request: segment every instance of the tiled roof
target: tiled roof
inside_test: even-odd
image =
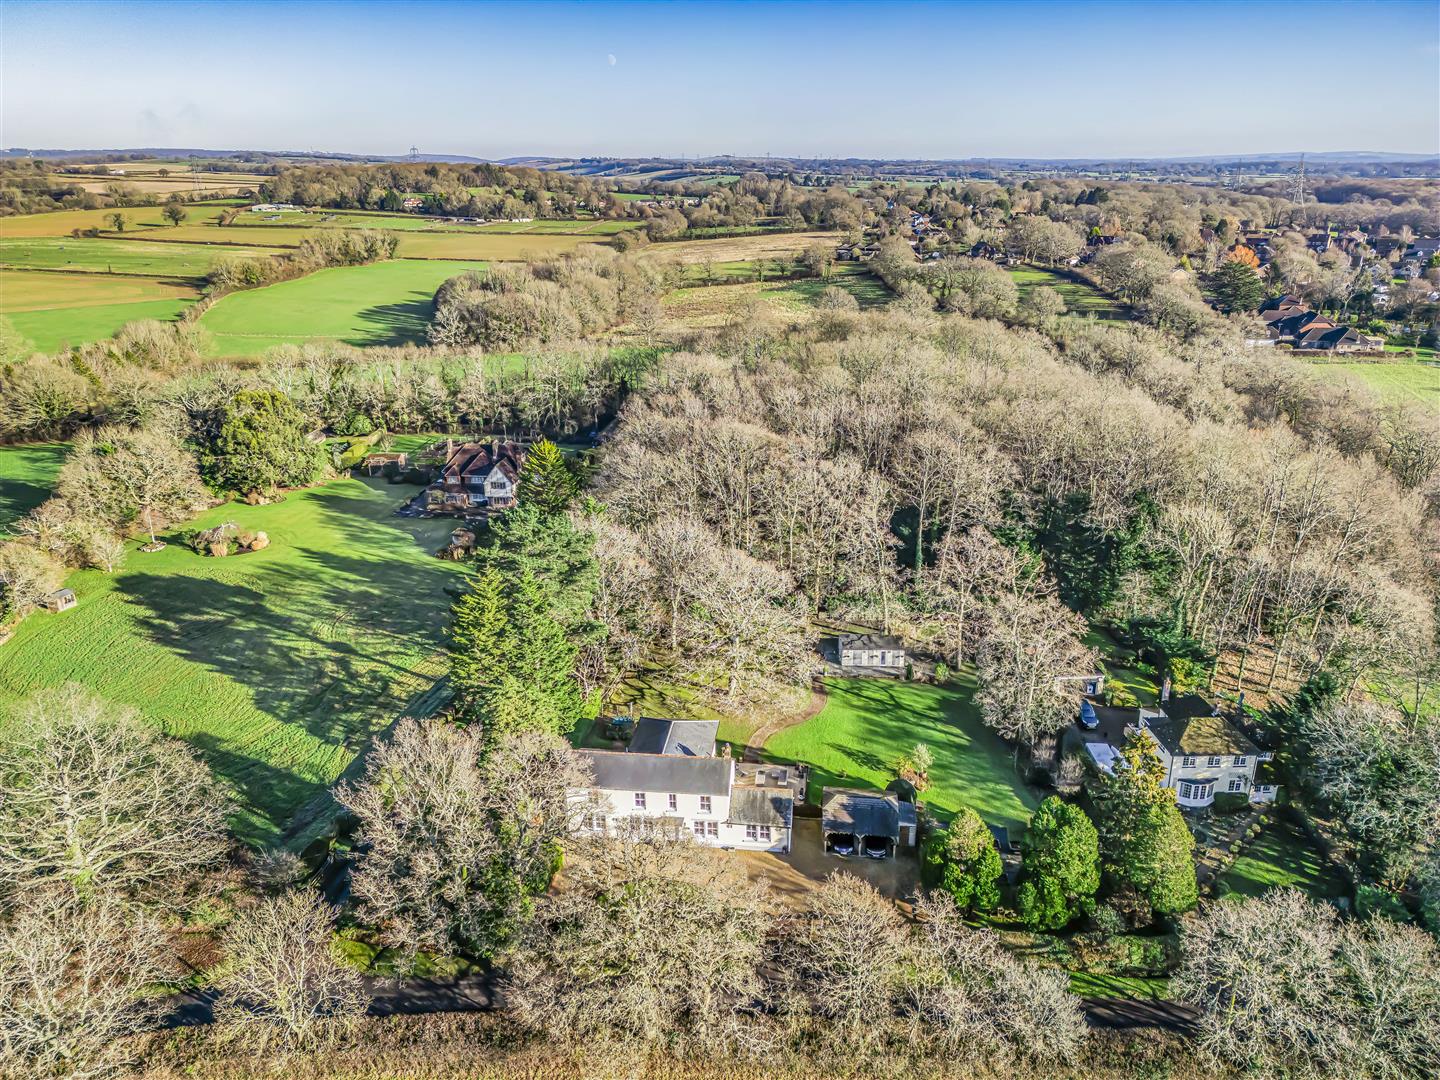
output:
[[[593,769],[593,786],[599,789],[617,791],[639,791],[720,796],[730,794],[732,759],[717,757],[691,757],[656,754],[639,754],[620,751],[579,750],[580,757]]]
[[[853,789],[825,788],[822,798],[822,810],[823,828],[825,832],[848,833],[865,836],[881,836],[899,840],[900,812],[898,800],[893,796]]]

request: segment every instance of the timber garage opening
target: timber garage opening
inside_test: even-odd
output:
[[[844,788],[825,788],[822,797],[822,834],[826,852],[838,856],[883,859],[893,856],[900,845],[913,846],[915,842],[916,816],[914,804],[900,801],[894,793],[880,793]]]

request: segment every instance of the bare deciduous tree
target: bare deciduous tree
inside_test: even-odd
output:
[[[47,882],[60,883],[82,895],[112,891],[172,903],[195,876],[216,867],[228,851],[227,801],[207,768],[181,743],[167,738],[130,709],[103,700],[74,685],[40,693],[20,707],[20,722],[5,727],[0,739],[0,900],[15,903],[22,891]]]
[[[336,798],[360,819],[359,834],[366,847],[353,874],[353,890],[365,919],[377,926],[383,943],[412,954],[422,950],[446,954],[458,949],[489,955],[512,936],[530,912],[534,896],[546,888],[559,860],[559,842],[587,806],[569,799],[570,792],[589,783],[583,765],[566,743],[537,732],[524,732],[500,741],[482,761],[483,738],[478,729],[462,730],[444,722],[403,719],[391,739],[374,749],[363,781],[339,788]]]
[[[19,1077],[60,1074],[79,1078],[111,1076],[130,1063],[133,1049],[125,1039],[148,1028],[158,1014],[160,1000],[144,991],[175,974],[165,933],[156,918],[132,907],[115,895],[102,895],[84,903],[62,888],[33,888],[0,927],[0,1074]]]
[[[221,994],[216,1006],[216,1021],[246,1044],[261,1049],[277,1046],[290,1050],[314,1050],[342,1038],[364,1014],[368,999],[357,972],[340,961],[333,943],[333,914],[317,894],[296,889],[260,901],[256,906],[240,913],[226,931],[224,972],[218,984]]]
[[[947,893],[931,893],[921,898],[915,907],[919,925],[912,948],[914,958],[907,993],[910,1003],[948,1057],[992,1058],[1001,1054],[1047,1062],[1071,1061],[1083,1045],[1087,1030],[1078,999],[1069,991],[1066,973],[1028,963],[1008,953],[997,934],[966,926],[962,913]]]
[[[36,547],[21,543],[0,543],[0,620],[7,620],[11,613],[22,614],[41,604],[50,593],[60,586],[64,574],[63,567],[48,553]]]
[[[104,428],[97,432],[81,431],[57,481],[57,492],[73,506],[85,506],[112,524],[123,527],[135,522],[148,532],[152,544],[156,543],[155,530],[166,521],[186,517],[204,504],[205,494],[193,457],[173,438],[161,430]]]
[[[511,960],[508,1000],[522,1024],[557,1041],[594,1043],[612,1040],[711,1051],[754,1050],[762,1035],[751,1017],[763,991],[760,973],[770,921],[764,888],[748,881],[743,866],[720,852],[697,845],[687,837],[667,838],[649,823],[635,823],[620,835],[588,838],[573,845],[562,889],[544,902]]]
[[[896,907],[869,884],[851,875],[836,872],[812,892],[806,912],[788,926],[782,955],[786,964],[810,991],[817,1012],[836,1024],[846,1040],[861,1044],[885,1038],[889,1033],[888,1021],[899,987],[908,946],[906,927]]]
[[[1085,622],[1050,597],[1003,594],[987,608],[988,633],[980,647],[976,659],[979,690],[976,697],[984,721],[1006,739],[1027,744],[1042,735],[1059,731],[1078,714],[1078,698],[1071,682],[1057,687],[1056,678],[1094,671],[1095,654],[1081,643]]]
[[[1337,927],[1333,913],[1314,907],[1297,890],[1279,890],[1247,903],[1215,903],[1185,931],[1184,957],[1174,983],[1183,999],[1202,1008],[1200,1045],[1219,1059],[1268,1070],[1301,1065],[1318,1069],[1337,1068],[1351,1050],[1350,1009],[1340,1016],[1334,1008],[1345,1003],[1332,960]]]

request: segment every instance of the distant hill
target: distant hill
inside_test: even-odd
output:
[[[950,177],[996,170],[1102,170],[1109,171],[1171,169],[1188,166],[1222,169],[1228,166],[1272,166],[1276,169],[1292,168],[1302,156],[1301,150],[1258,154],[1117,158],[1067,158],[975,157],[956,159],[913,159],[782,157],[719,155],[701,158],[632,157],[568,157],[537,155],[519,155],[495,159],[463,154],[370,155],[323,151],[144,147],[79,149],[39,148],[8,148],[0,151],[0,158],[38,157],[57,160],[146,158],[220,158],[254,162],[352,163],[418,161],[460,163],[489,163],[618,178],[646,174],[645,179],[676,179],[699,174],[753,170],[769,172],[794,171],[872,175],[885,173]],[[1411,176],[1419,169],[1440,174],[1440,154],[1342,150],[1321,152],[1303,151],[1307,167],[1407,166]]]

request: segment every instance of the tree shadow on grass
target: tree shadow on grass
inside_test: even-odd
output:
[[[357,324],[365,329],[344,339],[347,343],[357,346],[397,346],[409,344],[423,344],[433,309],[433,297],[422,293],[413,300],[377,305],[366,308],[357,313]]]
[[[366,748],[438,669],[432,658],[443,640],[448,600],[437,587],[444,581],[423,563],[300,547],[297,561],[253,567],[239,581],[170,574],[127,573],[116,584],[125,599],[140,609],[139,623],[152,642],[243,687],[268,724],[237,718],[235,738],[198,734],[193,738],[219,775],[235,785],[256,812],[283,830],[290,815],[329,783],[337,769]]]

